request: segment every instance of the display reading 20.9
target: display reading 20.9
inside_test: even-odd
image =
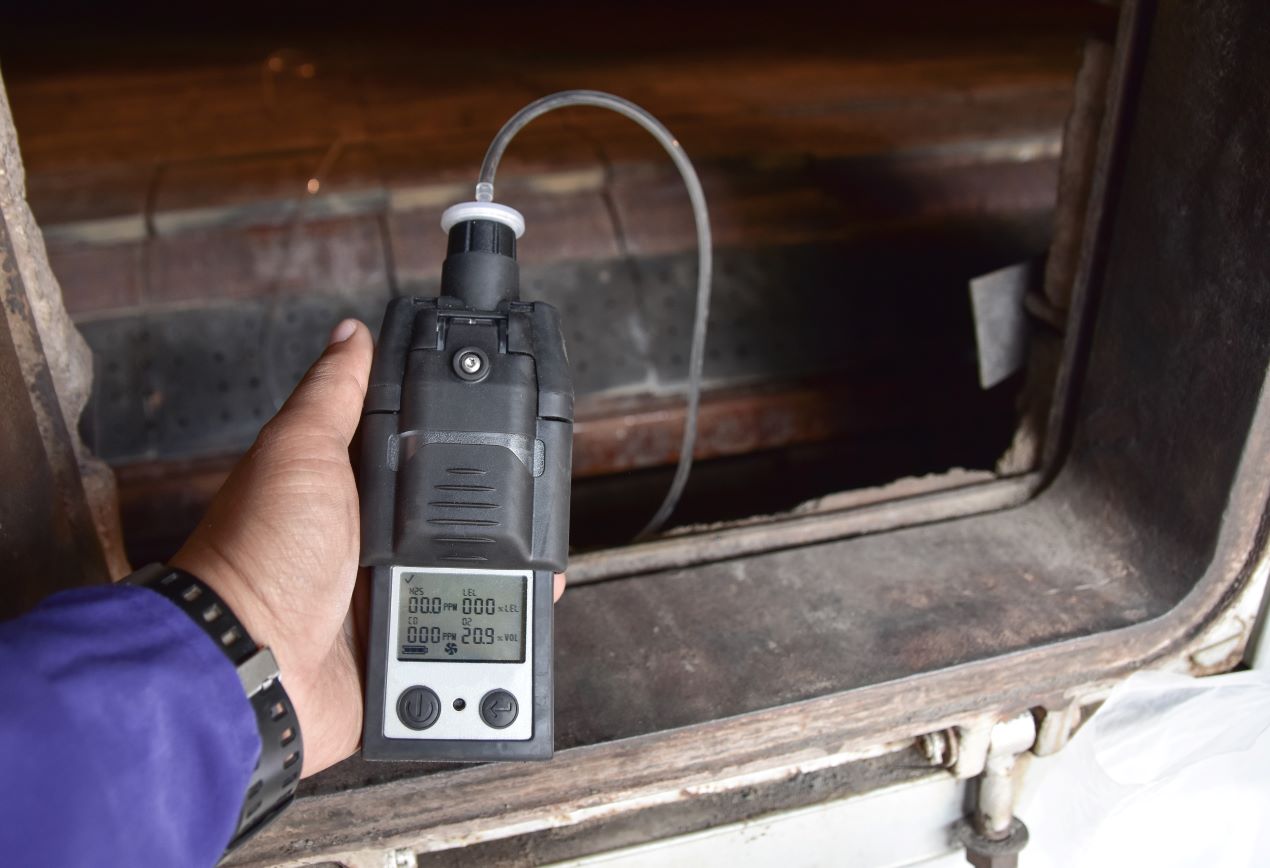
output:
[[[469,662],[520,662],[524,660],[524,636],[527,580],[524,576],[427,573],[403,573],[401,577],[398,613],[398,660]]]

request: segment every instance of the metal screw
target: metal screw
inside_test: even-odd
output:
[[[465,372],[469,374],[475,374],[481,369],[482,363],[480,357],[473,353],[466,353],[460,360],[460,365]]]

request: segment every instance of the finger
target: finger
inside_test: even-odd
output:
[[[554,577],[553,601],[558,601],[564,593],[567,582],[567,578],[565,573],[557,573]]]
[[[345,447],[350,442],[360,420],[373,354],[373,341],[367,326],[356,320],[346,319],[333,329],[327,348],[305,375],[276,417],[272,425],[285,431],[297,428],[311,433],[328,434],[338,439]]]

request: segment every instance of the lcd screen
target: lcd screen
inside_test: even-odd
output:
[[[527,579],[523,576],[488,574],[456,574],[421,572],[405,572],[400,575],[397,645],[399,661],[468,662],[523,662]]]

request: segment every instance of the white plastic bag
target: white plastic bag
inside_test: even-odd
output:
[[[1171,673],[1139,672],[1114,689],[1108,700],[1054,759],[1034,786],[1025,787],[1017,811],[1031,831],[1031,842],[1019,857],[1022,868],[1049,866],[1200,866],[1204,867],[1270,865],[1270,674],[1252,671],[1198,679]]]

